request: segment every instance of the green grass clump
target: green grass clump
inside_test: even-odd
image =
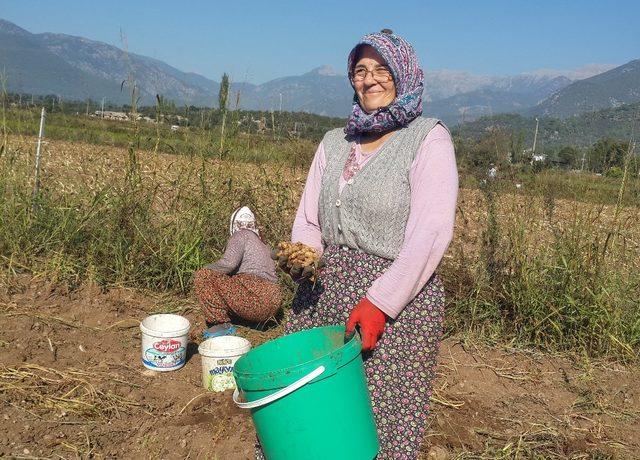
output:
[[[607,355],[630,361],[637,360],[640,347],[640,286],[639,249],[637,243],[639,219],[637,208],[625,210],[577,202],[558,211],[552,188],[544,196],[526,200],[508,200],[495,193],[501,187],[490,183],[483,188],[487,212],[485,217],[480,254],[474,258],[460,254],[444,264],[453,297],[448,316],[449,332],[469,331],[494,340],[508,339],[517,344],[555,350],[584,351],[591,355]]]
[[[0,162],[0,253],[5,269],[45,274],[61,281],[76,284],[88,279],[104,284],[123,283],[131,286],[182,292],[189,292],[192,273],[206,263],[220,256],[228,236],[228,217],[238,204],[249,204],[261,218],[263,230],[270,241],[286,238],[287,228],[281,216],[291,212],[290,190],[262,170],[252,177],[229,172],[222,174],[225,164],[217,165],[193,158],[180,166],[170,182],[139,175],[140,165],[128,163],[124,170],[112,175],[105,185],[97,187],[81,182],[75,183],[73,193],[59,193],[52,182],[44,182],[38,196],[33,200],[29,157],[20,152],[10,151]]]

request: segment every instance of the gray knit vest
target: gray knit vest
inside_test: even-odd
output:
[[[326,245],[341,245],[392,260],[396,258],[402,246],[410,207],[410,190],[409,179],[411,167],[420,145],[431,129],[439,123],[439,119],[418,117],[406,126],[396,131],[364,166],[344,187],[339,195],[339,182],[354,139],[346,135],[341,127],[328,132],[323,139],[326,163],[322,179],[319,204],[319,216],[323,240]]]

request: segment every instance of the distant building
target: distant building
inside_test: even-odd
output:
[[[112,120],[125,121],[129,121],[129,117],[125,112],[105,111],[98,110],[94,112],[94,116],[106,119]]]

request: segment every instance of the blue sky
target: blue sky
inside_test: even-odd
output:
[[[533,1],[371,1],[347,0],[287,1],[197,0],[180,2],[163,0],[143,1],[0,0],[0,16],[32,32],[54,32],[80,36],[122,47],[120,30],[126,35],[129,51],[159,59],[181,70],[196,72],[216,80],[226,71],[231,74],[233,80],[260,83],[282,76],[301,74],[327,63],[343,74],[347,53],[361,35],[387,27],[404,36],[415,46],[425,70],[451,69],[491,75],[517,74],[543,68],[564,70],[573,69],[592,63],[621,64],[640,57],[640,1]]]

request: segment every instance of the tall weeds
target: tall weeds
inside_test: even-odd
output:
[[[0,156],[7,150],[8,144],[7,115],[7,101],[6,80],[6,76],[2,72],[0,75],[0,96],[2,113],[1,128],[2,129],[0,143]]]
[[[624,208],[618,199],[618,206],[595,205],[557,200],[553,188],[546,188],[539,197],[523,200],[516,195],[503,193],[498,197],[492,183],[482,188],[485,214],[479,219],[484,228],[477,258],[459,256],[449,259],[445,265],[446,279],[462,278],[468,280],[463,284],[449,283],[453,297],[448,319],[450,332],[464,330],[497,340],[507,337],[517,343],[559,350],[583,350],[592,355],[612,355],[624,360],[637,360],[640,343],[640,252],[638,227],[640,223],[638,208]],[[610,238],[613,233],[620,238]]]
[[[236,151],[223,160],[217,159],[216,145],[207,137],[183,133],[193,150],[188,155],[161,155],[150,153],[158,139],[152,134],[148,152],[139,148],[144,137],[135,126],[130,126],[127,149],[65,143],[43,157],[42,186],[36,213],[31,206],[33,160],[32,139],[12,142],[0,158],[0,268],[11,273],[26,272],[73,285],[89,279],[102,284],[120,283],[132,286],[185,293],[190,290],[192,272],[220,255],[228,237],[228,218],[234,208],[245,203],[256,212],[266,239],[271,243],[288,238],[307,163],[281,162],[283,156],[309,158],[313,152],[312,144],[292,141],[269,144],[264,139],[228,138]],[[583,351],[593,356],[612,356],[625,361],[637,360],[640,341],[640,210],[628,197],[638,189],[638,178],[625,177],[612,194],[609,178],[598,183],[560,174],[539,174],[517,189],[499,181],[462,190],[455,239],[441,267],[449,295],[446,329],[451,333],[468,332],[493,340],[557,350]],[[481,183],[480,178],[465,177],[466,184]],[[566,183],[561,187],[556,186],[564,176]],[[280,156],[264,154],[278,150]],[[261,144],[266,149],[258,156]]]
[[[199,155],[171,160],[144,153],[145,161],[140,163],[139,153],[131,146],[125,159],[100,158],[100,152],[82,160],[83,152],[63,157],[43,159],[43,180],[36,213],[30,212],[31,152],[11,148],[0,160],[0,253],[3,267],[14,272],[28,271],[73,284],[88,278],[104,284],[123,283],[134,286],[187,292],[190,288],[190,277],[196,269],[220,255],[228,236],[228,217],[237,205],[246,204],[254,208],[269,242],[286,238],[296,202],[289,181],[279,181],[272,168],[251,168],[250,172],[232,162],[218,162]],[[55,160],[67,163],[62,169],[63,179],[53,172]],[[86,174],[78,174],[84,168],[90,169]],[[59,188],[62,179],[66,188]],[[149,164],[155,158],[158,164]]]

